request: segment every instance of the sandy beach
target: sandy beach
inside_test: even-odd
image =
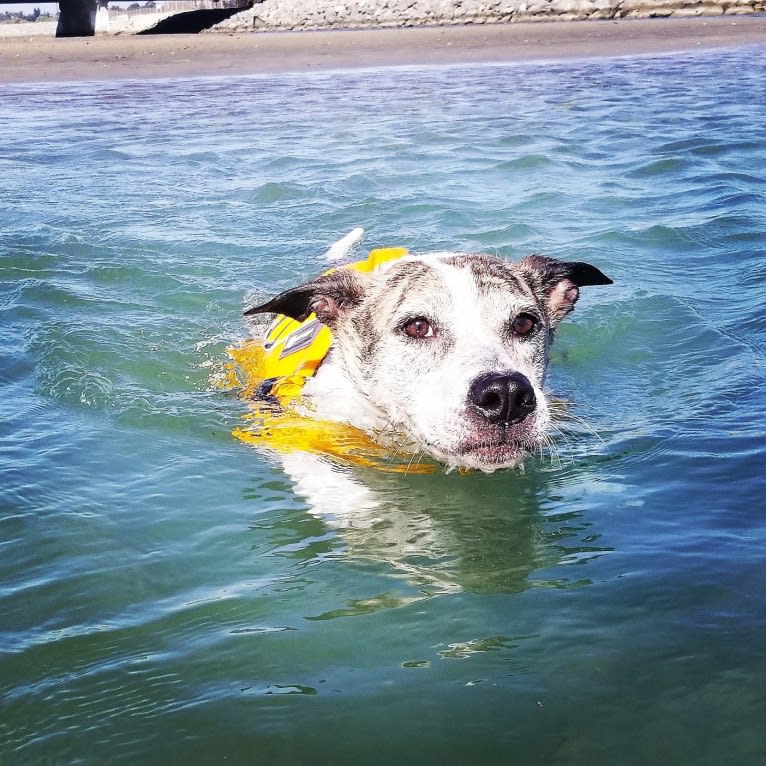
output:
[[[766,43],[766,16],[722,17],[505,24],[309,32],[263,32],[231,35],[221,34],[131,36],[126,35],[73,38],[24,37],[0,39],[0,82],[77,81],[116,79],[238,75],[400,65],[443,64],[561,59],[678,52]]]

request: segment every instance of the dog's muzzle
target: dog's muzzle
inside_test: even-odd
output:
[[[499,373],[492,372],[480,376],[474,380],[469,389],[468,400],[471,409],[487,421],[493,424],[513,425],[521,422],[536,410],[537,403],[533,386],[525,376],[519,372]]]

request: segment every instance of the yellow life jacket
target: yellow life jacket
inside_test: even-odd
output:
[[[262,340],[251,340],[227,351],[239,370],[229,369],[229,382],[240,381],[243,398],[247,398],[250,411],[245,417],[250,422],[247,428],[235,428],[232,435],[244,442],[284,452],[304,451],[327,456],[357,465],[378,467],[384,470],[417,473],[429,473],[435,470],[434,464],[407,462],[407,456],[396,457],[393,452],[372,440],[369,435],[347,424],[318,420],[298,414],[292,406],[299,400],[306,381],[314,375],[329,351],[332,341],[332,332],[312,314],[301,322],[279,314],[272,322]],[[408,251],[403,247],[372,250],[366,259],[343,267],[370,273],[385,263],[405,256]]]

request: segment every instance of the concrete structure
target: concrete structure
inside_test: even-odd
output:
[[[109,33],[118,34],[122,33],[133,34],[140,33],[171,17],[189,16],[196,11],[198,15],[207,10],[207,15],[199,23],[209,26],[239,11],[248,5],[248,0],[241,0],[239,7],[229,7],[231,3],[220,0],[157,0],[155,7],[146,7],[144,1],[139,9],[108,8],[108,0],[59,0],[59,13],[56,31],[56,37],[78,37]],[[25,3],[31,6],[41,4],[42,0],[0,0],[0,5]],[[168,29],[169,32],[187,31],[196,32],[200,29]],[[23,26],[35,27],[31,24]]]

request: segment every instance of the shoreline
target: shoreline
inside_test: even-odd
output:
[[[520,22],[501,24],[283,32],[182,35],[108,35],[85,38],[48,38],[34,37],[0,38],[0,83],[73,82],[131,79],[150,79],[290,73],[399,66],[498,63],[680,53],[766,44],[766,16],[718,16],[685,18],[584,21]]]

